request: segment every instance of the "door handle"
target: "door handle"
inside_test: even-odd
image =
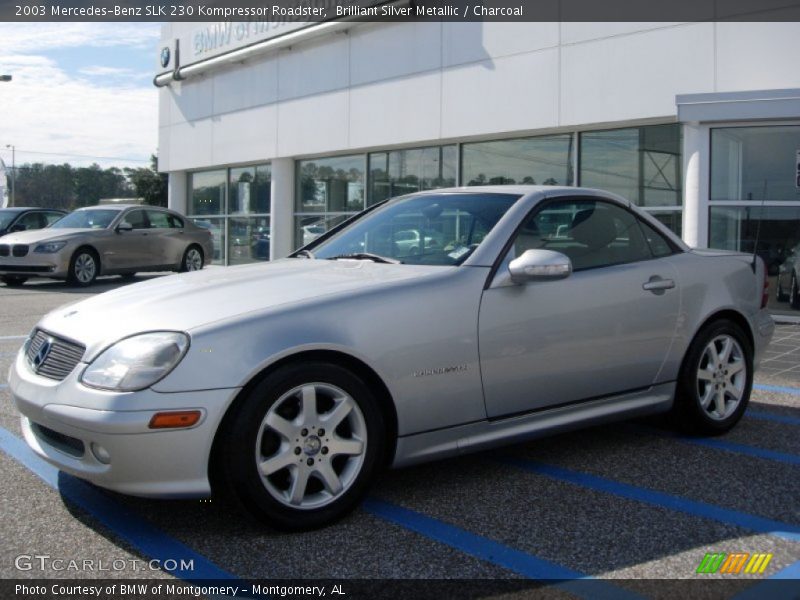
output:
[[[674,280],[670,279],[663,279],[658,276],[652,276],[649,281],[642,285],[643,290],[650,291],[657,293],[662,293],[668,289],[672,289],[676,286]]]

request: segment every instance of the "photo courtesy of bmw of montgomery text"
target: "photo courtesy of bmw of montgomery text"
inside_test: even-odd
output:
[[[749,254],[691,249],[655,219],[619,197],[595,190],[565,187],[491,186],[422,192],[377,204],[286,258],[269,263],[174,275],[129,286],[51,312],[36,326],[13,364],[8,385],[22,415],[25,440],[38,454],[69,473],[122,493],[154,497],[203,496],[214,490],[234,497],[262,520],[283,529],[314,528],[333,521],[356,506],[381,467],[400,466],[516,442],[551,432],[669,410],[675,423],[698,434],[721,434],[735,425],[746,409],[758,360],[773,334],[763,261]]]

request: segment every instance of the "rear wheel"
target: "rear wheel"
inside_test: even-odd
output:
[[[184,253],[181,264],[180,271],[185,272],[201,270],[204,265],[204,259],[202,251],[198,246],[194,245],[188,247]]]
[[[99,273],[100,267],[99,260],[96,254],[93,250],[86,248],[82,248],[75,252],[70,262],[68,280],[71,283],[83,287],[91,285],[96,279]]]
[[[746,409],[752,388],[753,366],[752,349],[747,337],[739,326],[729,320],[720,320],[707,326],[698,333],[686,354],[677,385],[675,404],[673,412],[679,427],[691,433],[713,435],[727,432],[740,420]]]
[[[288,530],[306,530],[320,527],[340,518],[353,509],[366,492],[381,462],[385,444],[382,415],[370,390],[363,381],[347,370],[334,364],[314,362],[281,368],[269,375],[254,387],[226,420],[216,461],[218,481],[256,517],[278,528]]]
[[[23,276],[2,276],[0,279],[8,286],[21,286],[26,282],[28,278]]]

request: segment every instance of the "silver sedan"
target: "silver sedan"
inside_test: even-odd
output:
[[[117,275],[131,276],[139,271],[200,270],[213,254],[213,244],[211,233],[195,225],[177,213],[161,208],[145,206],[116,205],[89,207],[76,210],[45,229],[13,233],[0,239],[0,279],[8,285],[21,285],[30,277],[37,276],[68,280],[75,285],[90,286],[99,275]]]
[[[381,467],[397,467],[526,440],[557,431],[662,412],[681,428],[700,434],[723,434],[738,422],[747,406],[756,365],[774,330],[766,309],[766,275],[763,261],[748,254],[691,249],[656,220],[623,199],[601,191],[566,187],[483,187],[432,191],[390,200],[333,229],[287,259],[208,272],[183,274],[129,286],[50,313],[35,327],[12,367],[9,386],[21,414],[26,441],[38,454],[67,472],[120,492],[151,497],[203,496],[214,490],[233,496],[258,517],[283,529],[314,528],[338,518],[356,506]],[[432,231],[440,242],[411,255],[396,244],[398,231]]]

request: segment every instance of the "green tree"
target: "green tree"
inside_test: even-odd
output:
[[[132,187],[134,195],[144,199],[145,204],[157,206],[167,206],[168,191],[168,175],[159,173],[157,169],[157,157],[151,154],[151,166],[148,168],[125,168],[125,174]]]

